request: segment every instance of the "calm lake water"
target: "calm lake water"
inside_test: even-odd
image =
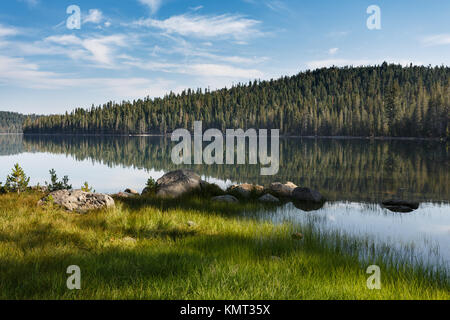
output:
[[[48,170],[54,168],[60,177],[68,175],[74,188],[79,188],[86,181],[99,192],[114,193],[129,187],[141,191],[150,176],[156,179],[168,171],[187,167],[202,175],[206,180],[217,183],[223,188],[234,183],[255,183],[266,185],[276,181],[291,181],[300,186],[306,186],[319,190],[329,201],[320,209],[313,211],[304,211],[289,203],[270,212],[261,213],[260,218],[280,222],[287,221],[295,223],[312,224],[323,231],[336,231],[355,236],[362,236],[379,245],[387,245],[393,248],[411,248],[410,258],[450,268],[450,214],[449,145],[441,142],[396,140],[388,141],[348,139],[305,139],[295,138],[283,139],[280,143],[280,172],[275,176],[260,176],[260,165],[212,165],[175,166],[171,161],[170,154],[175,143],[164,137],[25,136],[17,135],[0,135],[0,181],[4,181],[14,164],[19,163],[30,177],[32,185],[50,180]],[[381,199],[397,197],[420,201],[420,209],[410,213],[394,213],[378,206]]]

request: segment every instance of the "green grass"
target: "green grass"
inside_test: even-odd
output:
[[[425,267],[413,268],[396,256],[386,258],[377,252],[369,259],[381,266],[382,290],[368,290],[366,286],[368,263],[361,263],[356,253],[367,244],[362,240],[347,238],[342,235],[320,233],[311,226],[296,227],[289,224],[275,225],[241,213],[261,210],[260,206],[254,203],[240,204],[222,204],[196,198],[163,201],[151,198],[116,200],[116,208],[82,215],[66,212],[54,206],[39,207],[35,204],[42,195],[37,193],[0,195],[0,299],[450,299],[448,278],[444,271],[432,272]],[[69,291],[66,286],[68,265],[77,265],[81,267],[82,290]],[[294,240],[291,236],[293,232],[303,232],[304,240]],[[194,226],[189,226],[188,221],[196,222]]]

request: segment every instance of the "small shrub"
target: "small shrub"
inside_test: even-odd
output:
[[[26,176],[25,172],[23,170],[19,165],[20,164],[15,164],[11,174],[7,176],[7,178],[5,186],[6,191],[11,192],[16,192],[19,194],[26,191],[30,180],[30,178]]]
[[[93,188],[88,185],[88,182],[85,182],[83,186],[81,188],[82,191],[92,193],[90,192],[95,192],[95,190],[93,190]]]
[[[54,169],[51,169],[49,172],[51,177],[51,181],[50,183],[46,182],[45,183],[48,188],[48,191],[53,192],[53,191],[64,190],[68,190],[72,189],[72,185],[68,185],[69,180],[68,176],[64,176],[62,180],[58,182],[58,178]]]
[[[2,184],[0,181],[0,194],[4,194],[7,193],[6,189]]]
[[[152,178],[150,177],[147,181],[146,186],[143,193],[146,194],[152,194],[156,193],[157,189],[157,185],[156,181]]]

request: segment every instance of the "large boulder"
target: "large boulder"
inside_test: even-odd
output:
[[[294,189],[292,193],[292,197],[294,201],[306,201],[310,202],[321,203],[325,201],[325,199],[318,191],[307,188],[304,188],[298,187]]]
[[[298,186],[291,182],[286,182],[288,183],[283,184],[279,182],[274,182],[276,183],[273,183],[269,186],[268,191],[272,194],[279,197],[288,198],[292,196],[292,193],[294,189],[298,187]]]
[[[157,180],[157,187],[156,196],[164,198],[176,198],[186,194],[201,190],[201,177],[192,171],[188,170],[176,170],[178,171],[173,171],[166,174],[164,176]]]
[[[254,194],[257,196],[261,196],[264,192],[264,187],[259,185],[246,184],[243,184],[239,185],[234,185],[228,188],[227,192],[233,195],[243,198],[249,198]]]
[[[39,202],[41,203],[51,201],[52,199],[53,203],[61,206],[69,211],[73,211],[81,213],[85,213],[91,210],[114,207],[115,205],[113,198],[108,195],[104,194],[85,192],[81,190],[59,190],[51,193],[46,197]]]

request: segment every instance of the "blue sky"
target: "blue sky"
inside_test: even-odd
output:
[[[295,74],[303,70],[335,65],[372,65],[387,61],[405,64],[450,65],[450,0],[412,1],[350,0],[342,1],[246,0],[210,1],[161,0],[1,0],[0,5],[0,109],[28,113],[61,113],[75,108],[101,104],[110,100],[118,101],[161,96],[170,91],[179,92],[186,88],[218,88],[255,79],[266,79]],[[371,4],[381,8],[381,30],[368,30],[366,22],[370,15],[366,11]],[[81,10],[81,29],[67,29],[66,22],[70,15],[65,12],[70,5],[77,5]]]

